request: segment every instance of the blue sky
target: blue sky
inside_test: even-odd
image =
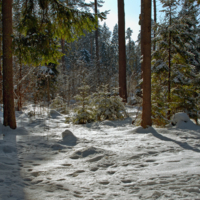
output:
[[[137,38],[140,28],[139,23],[138,25],[139,20],[139,16],[141,8],[140,9],[141,0],[124,0],[125,6],[125,12],[126,30],[129,26],[133,31],[132,38],[135,42],[137,39]],[[117,0],[104,0],[105,2],[103,6],[100,10],[101,11],[110,10],[110,13],[105,21],[107,25],[110,29],[112,32],[114,26],[118,21],[118,15],[117,4]],[[159,10],[161,8],[160,4],[161,5],[160,1],[157,1],[158,7]],[[159,19],[160,14],[161,13],[157,12],[158,18]],[[86,2],[89,2],[94,0],[86,0]],[[153,10],[152,13],[153,15]],[[104,21],[103,22],[104,24]],[[102,22],[101,23],[102,25]]]

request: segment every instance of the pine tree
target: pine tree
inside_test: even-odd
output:
[[[122,98],[124,102],[127,102],[127,94],[126,77],[126,56],[125,39],[125,21],[124,4],[124,0],[118,0],[118,23],[119,29],[118,27],[119,39],[119,94],[121,98]]]
[[[119,96],[118,97],[117,92],[118,88],[112,88],[112,92],[109,92],[108,89],[108,85],[106,84],[107,85],[102,85],[101,87],[97,89],[97,92],[93,94],[93,103],[92,103],[94,111],[94,116],[95,120],[99,121],[106,120],[112,120],[123,119],[127,117],[128,116],[126,112],[125,108],[122,102],[123,99]]]
[[[1,60],[2,56],[2,22],[0,25],[0,104],[4,103],[3,102],[3,81],[2,66],[2,58]],[[0,17],[0,21],[2,21],[2,4],[0,4],[0,13],[1,13]]]
[[[12,32],[13,34],[12,27],[12,0],[2,0],[2,13],[3,33],[3,94],[4,114],[4,123],[3,121],[4,126],[10,126],[10,128],[15,129],[16,127],[16,123],[14,105],[14,98],[13,89],[14,91],[13,84],[13,75],[12,54]]]
[[[142,64],[142,75],[143,81],[142,85],[143,93],[142,114],[142,120],[141,125],[143,128],[147,128],[147,126],[151,126],[152,125],[151,116],[151,1],[147,0],[142,0],[141,5],[142,5],[141,16],[142,17],[141,24],[141,47],[143,59]]]
[[[36,65],[48,63],[52,62],[57,64],[57,59],[63,55],[57,50],[58,44],[58,38],[60,38],[64,35],[64,39],[71,41],[77,39],[77,36],[84,34],[84,30],[90,31],[95,28],[96,20],[91,14],[67,7],[64,2],[47,0],[43,1],[23,0],[20,2],[21,14],[20,18],[21,20],[17,27],[18,27],[17,31],[21,33],[21,37],[14,37],[13,47],[15,47],[14,52],[16,56],[23,58],[23,63],[31,63]],[[4,93],[4,125],[8,125],[13,128],[16,128],[14,108],[13,83],[12,77],[12,51],[11,53],[12,40],[11,36],[12,32],[12,4],[11,0],[7,1],[3,0],[2,3],[3,25],[3,43],[4,59],[3,63],[4,67],[3,73],[4,75],[3,79]],[[105,18],[105,13],[99,13],[98,17],[102,19]]]
[[[156,4],[156,0],[153,0],[154,10],[154,24],[156,24],[157,20],[157,14],[156,10],[157,10]],[[155,51],[156,47],[154,42],[153,47],[153,51]],[[154,29],[154,38],[156,35],[156,29]]]
[[[79,94],[75,96],[75,98],[78,102],[78,106],[79,105],[75,110],[76,113],[72,120],[73,120],[73,123],[78,124],[85,124],[94,121],[94,118],[92,108],[90,103],[89,102],[91,98],[91,96],[89,94],[89,90],[90,88],[88,84],[87,86],[85,82],[83,82],[81,87],[77,88],[79,89]]]
[[[199,35],[199,28],[196,26],[198,22],[195,17],[195,12],[194,7],[190,6],[186,8],[184,4],[182,10],[178,16],[172,14],[171,23],[164,23],[158,26],[158,35],[156,40],[158,49],[153,53],[152,58],[152,68],[153,72],[152,79],[152,86],[153,112],[154,122],[159,125],[164,125],[168,122],[169,118],[169,110],[170,112],[170,117],[174,112],[181,111],[185,111],[191,116],[197,119],[197,84],[199,82],[198,78],[197,69],[199,65],[199,54],[196,47],[196,43],[197,35]],[[169,3],[167,12],[170,11]],[[169,88],[169,82],[170,84],[170,91]],[[170,63],[170,69],[169,66],[169,61]],[[167,13],[168,17],[170,15]],[[168,80],[165,78],[168,77]],[[197,11],[196,16],[197,18]]]
[[[69,42],[74,40],[78,38],[78,36],[86,34],[83,31],[90,31],[94,29],[97,21],[93,15],[89,13],[80,11],[69,6],[65,6],[64,1],[63,3],[56,1],[47,0],[43,2],[44,1],[38,1],[38,3],[31,0],[27,0],[22,2],[21,22],[19,23],[18,30],[22,33],[23,37],[15,41],[17,47],[19,43],[23,45],[23,57],[26,63],[35,63],[35,65],[43,64],[53,62],[51,63],[56,63],[57,59],[62,57],[62,53],[58,52],[59,40],[61,38]],[[105,19],[105,13],[98,13],[98,18]]]

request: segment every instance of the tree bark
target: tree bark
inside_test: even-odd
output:
[[[142,6],[141,19],[142,17],[141,24],[141,35],[142,39],[141,48],[143,56],[142,69],[143,84],[142,85],[143,90],[142,115],[142,120],[141,125],[143,128],[147,128],[147,127],[152,125],[151,114],[151,1],[149,0],[142,0]]]
[[[125,39],[125,21],[124,4],[124,0],[118,0],[118,26],[119,44],[119,93],[120,97],[123,99],[123,102],[127,102],[127,94],[126,77],[126,56]]]
[[[0,105],[3,101],[3,94],[2,96],[3,88],[3,84],[1,83],[3,83],[2,68],[2,58],[1,60],[2,52],[2,38],[0,35]]]
[[[156,8],[156,0],[153,0],[154,4],[154,25],[157,21],[157,17]],[[153,51],[157,50],[156,49],[156,44],[154,41],[153,47]],[[154,28],[154,39],[156,36],[156,31]]]
[[[12,32],[12,0],[2,0],[2,15],[3,35],[3,94],[4,114],[4,126],[10,126],[10,128],[15,129],[16,127],[15,111],[14,106],[14,102],[13,81],[13,74],[12,53],[12,36],[11,38]]]

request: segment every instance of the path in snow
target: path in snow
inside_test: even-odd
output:
[[[107,121],[83,125],[70,125],[64,124],[64,117],[59,115],[52,118],[40,119],[34,119],[30,122],[22,112],[18,119],[18,123],[23,125],[26,129],[22,128],[13,131],[0,125],[0,129],[4,135],[0,135],[0,200],[32,200],[85,199],[115,199],[119,200],[156,199],[200,199],[200,128],[194,125],[191,129],[169,128],[164,129],[158,128],[150,128],[145,130],[140,127],[134,127],[131,123],[131,119],[129,118],[123,121]]]

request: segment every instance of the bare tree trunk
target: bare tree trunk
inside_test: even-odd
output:
[[[154,25],[157,21],[157,17],[156,8],[156,0],[153,0],[154,4]],[[154,41],[153,47],[153,51],[157,50],[156,49],[156,44]],[[156,31],[154,28],[154,39],[156,36]]]
[[[16,127],[15,111],[14,106],[14,102],[13,81],[13,74],[12,53],[12,36],[11,38],[12,32],[12,0],[2,0],[2,13],[3,19],[2,17],[3,33],[3,94],[4,114],[4,126],[10,126],[10,128],[15,129]]]
[[[144,35],[144,31],[142,31],[142,18],[144,15],[144,0],[141,0],[141,13],[140,17],[141,29],[141,54],[143,57],[143,51],[144,45],[142,45],[143,43]],[[142,73],[141,78],[143,78],[143,67],[142,69],[143,65],[141,64]],[[142,83],[141,86],[142,88]]]
[[[125,21],[124,4],[124,0],[118,0],[118,25],[119,45],[119,94],[120,96],[123,100],[123,102],[127,102],[127,94],[126,77],[126,56],[125,39]]]
[[[2,96],[3,88],[3,84],[1,83],[3,83],[2,68],[2,58],[1,60],[2,52],[2,36],[0,36],[0,105],[3,101],[3,94]]]
[[[142,83],[143,93],[143,98],[142,109],[143,107],[142,114],[142,120],[141,125],[143,128],[147,128],[147,127],[152,125],[151,114],[151,1],[149,0],[142,0],[142,10],[141,14],[142,19],[141,22],[141,34],[142,40],[141,47],[143,56],[142,69],[143,85]]]
[[[98,21],[97,12],[98,14],[97,5],[97,0],[95,0],[95,14],[97,18],[97,25],[95,33],[96,48],[96,60],[97,74],[97,81],[98,83],[96,84],[100,85],[100,76],[101,78],[100,74],[100,70],[99,55],[99,51],[98,36]]]

